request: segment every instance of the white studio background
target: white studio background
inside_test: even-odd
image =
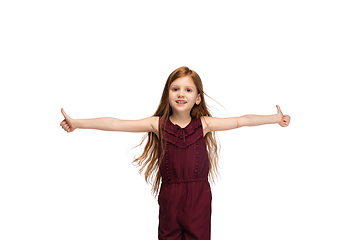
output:
[[[114,239],[157,239],[158,215],[157,201],[150,193],[150,187],[131,162],[139,150],[130,150],[142,139],[143,133],[127,133],[80,129],[68,134],[59,125],[63,118],[60,109],[64,109],[72,118],[116,117],[122,119],[138,119],[151,116],[157,108],[166,79],[173,70],[181,66],[187,66],[198,72],[202,79],[206,93],[226,108],[209,99],[205,99],[216,117],[240,116],[247,114],[276,114],[276,103],[293,119],[288,129],[273,125],[244,128],[218,133],[221,145],[221,177],[213,188],[212,239],[277,240],[359,239],[360,211],[360,176],[358,87],[360,59],[359,6],[356,1],[174,1],[1,1],[0,6],[1,151],[0,174],[0,240],[31,239],[43,240]]]

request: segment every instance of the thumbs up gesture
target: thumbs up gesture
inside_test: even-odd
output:
[[[279,125],[283,127],[287,127],[289,125],[290,121],[290,116],[288,115],[283,115],[283,114],[279,106],[277,105],[276,104],[277,110],[277,115],[279,120],[278,121]]]
[[[60,124],[60,125],[65,131],[69,132],[73,132],[76,128],[74,125],[74,120],[67,115],[63,109],[62,107],[61,110],[61,111],[63,115],[65,118]]]

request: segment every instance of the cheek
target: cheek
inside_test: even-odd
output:
[[[170,92],[169,91],[168,99],[172,99],[174,97],[172,93]]]
[[[172,102],[176,100],[177,98],[178,97],[174,94],[169,94],[168,99],[169,103],[172,104]]]
[[[195,102],[197,99],[197,95],[193,95],[192,98],[193,101]]]

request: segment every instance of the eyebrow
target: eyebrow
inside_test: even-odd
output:
[[[179,87],[179,85],[170,85],[170,87]],[[192,86],[184,86],[190,88],[195,88]]]

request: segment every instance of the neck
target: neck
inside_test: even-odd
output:
[[[174,122],[178,123],[183,124],[190,122],[191,120],[190,112],[180,112],[182,113],[176,112],[172,112],[174,113],[170,116],[170,120],[171,118],[172,122]]]

